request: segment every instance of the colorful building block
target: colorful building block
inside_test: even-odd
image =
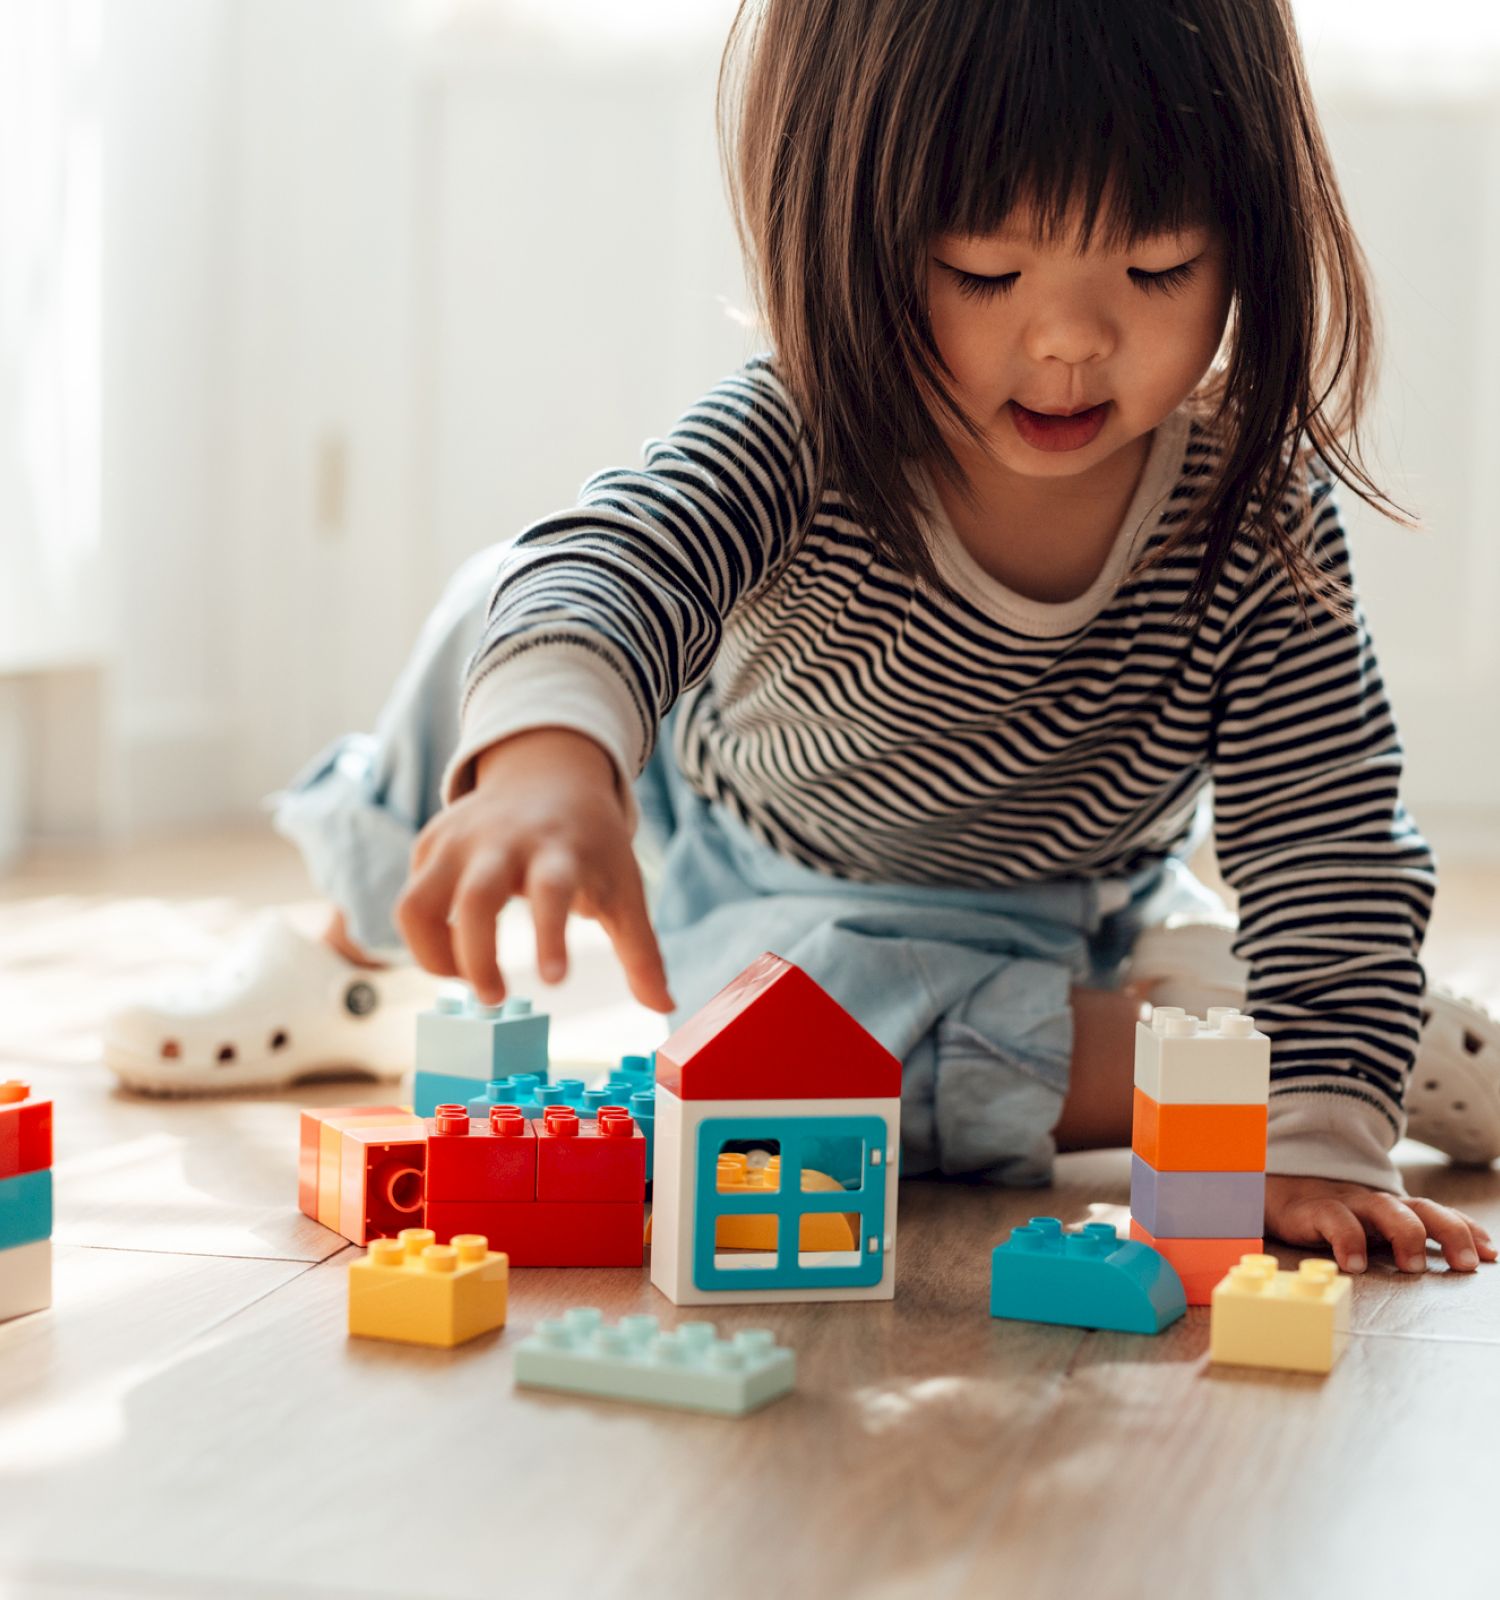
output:
[[[0,1251],[0,1322],[47,1308],[52,1301],[52,1240],[48,1237]]]
[[[1059,1219],[1035,1216],[992,1251],[990,1314],[995,1317],[1155,1335],[1185,1314],[1186,1300],[1182,1284],[1171,1264],[1156,1251],[1138,1242],[1120,1239],[1113,1225],[1094,1222],[1075,1232],[1065,1232]]]
[[[28,1084],[19,1080],[0,1081],[0,1179],[49,1168],[53,1157],[53,1105],[50,1100],[33,1098]]]
[[[344,1128],[341,1133],[339,1214],[336,1230],[355,1244],[363,1245],[374,1239],[394,1236],[404,1229],[421,1224],[427,1142],[424,1129],[410,1127]]]
[[[25,1172],[0,1180],[0,1252],[50,1238],[53,1224],[53,1180],[51,1169]]]
[[[1303,1259],[1297,1271],[1279,1271],[1274,1256],[1246,1254],[1212,1292],[1210,1359],[1216,1363],[1320,1374],[1329,1372],[1348,1344],[1352,1279],[1339,1273],[1332,1260]]]
[[[652,1283],[676,1304],[889,1298],[893,1295],[901,1064],[800,969],[769,952],[759,958],[675,1032],[657,1052]],[[779,1156],[782,1182],[774,1192],[719,1189],[719,1157],[750,1145]],[[808,1217],[853,1217],[854,1249],[843,1252],[807,1249],[802,1243]],[[775,1247],[762,1251],[721,1251],[718,1246],[721,1219],[751,1217],[774,1235]],[[828,1155],[841,1150],[840,1169],[849,1172],[849,1182],[836,1192],[804,1187],[802,1173],[829,1170]]]
[[[545,1201],[643,1201],[645,1180],[645,1140],[629,1113],[618,1107],[602,1107],[594,1119],[583,1119],[569,1106],[550,1106],[536,1127],[536,1200]]]
[[[496,1245],[502,1245],[513,1267],[640,1267],[644,1256],[644,1202],[492,1202],[470,1201],[427,1202],[423,1219],[439,1240],[452,1238],[464,1232],[483,1231]]]
[[[506,1319],[508,1270],[506,1255],[489,1250],[484,1236],[462,1235],[446,1245],[437,1243],[429,1230],[407,1229],[395,1239],[374,1240],[365,1257],[350,1266],[348,1288],[348,1330],[350,1335],[449,1348],[504,1325]]]
[[[422,1073],[466,1078],[473,1086],[470,1093],[477,1093],[486,1082],[518,1073],[536,1073],[545,1079],[548,1069],[548,1015],[533,1012],[530,999],[510,997],[500,1006],[481,1006],[469,992],[440,995],[435,1006],[417,1017],[415,1067]]]
[[[439,1106],[436,1116],[425,1121],[428,1137],[426,1201],[532,1201],[537,1194],[537,1142],[533,1126],[513,1107],[495,1107],[486,1121],[471,1119],[460,1105]]]
[[[1263,1171],[1266,1165],[1268,1112],[1266,1104],[1228,1105],[1159,1104],[1138,1087],[1134,1091],[1132,1150],[1145,1162],[1159,1171]]]
[[[517,1348],[514,1366],[516,1385],[733,1416],[743,1415],[789,1392],[795,1384],[795,1353],[777,1344],[769,1330],[740,1330],[729,1340],[718,1339],[713,1323],[690,1322],[664,1333],[653,1315],[628,1316],[608,1325],[595,1308],[574,1307],[561,1318],[544,1320]]]
[[[1245,1254],[1259,1254],[1263,1247],[1263,1240],[1260,1236],[1241,1238],[1157,1238],[1132,1218],[1129,1231],[1131,1238],[1154,1249],[1172,1264],[1182,1282],[1188,1306],[1209,1306],[1214,1288]]]
[[[1132,1216],[1155,1238],[1253,1237],[1260,1233],[1264,1221],[1265,1172],[1159,1172],[1133,1153],[1130,1208]]]
[[[626,1112],[610,1108],[592,1122],[566,1106],[551,1105],[540,1122],[526,1121],[515,1107],[493,1106],[487,1123],[472,1119],[457,1105],[442,1107],[430,1124],[423,1220],[440,1241],[463,1233],[483,1233],[507,1253],[513,1266],[639,1266],[643,1260],[645,1141]]]
[[[1155,1008],[1150,1023],[1137,1023],[1134,1085],[1159,1105],[1264,1105],[1269,1095],[1270,1039],[1255,1028],[1253,1017],[1229,1007],[1211,1008],[1204,1022],[1178,1008]]]
[[[498,1105],[521,1109],[523,1116],[534,1116],[540,1113],[528,1110],[529,1106],[536,1103],[536,1091],[546,1083],[540,1075],[533,1073],[511,1075],[489,1081],[480,1095],[469,1097],[465,1102],[470,1118],[487,1119],[491,1109]]]
[[[331,1219],[324,1225],[336,1227],[339,1204],[341,1146],[337,1134],[346,1126],[385,1126],[402,1123],[410,1115],[409,1108],[392,1105],[315,1108],[302,1111],[299,1125],[298,1202],[303,1213],[315,1220]],[[330,1165],[324,1174],[325,1153]]]

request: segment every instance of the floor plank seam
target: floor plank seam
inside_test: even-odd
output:
[[[1365,1338],[1403,1340],[1414,1342],[1432,1342],[1455,1343],[1485,1347],[1500,1344],[1500,1334],[1493,1337],[1470,1335],[1438,1333],[1417,1333],[1393,1330],[1361,1329],[1350,1329],[1351,1336]]]
[[[83,1243],[54,1236],[54,1244],[73,1249],[108,1251],[205,1260],[236,1260],[297,1265],[316,1267],[344,1252],[342,1247],[321,1258],[290,1257],[206,1251],[151,1249],[144,1247],[115,1246]]]

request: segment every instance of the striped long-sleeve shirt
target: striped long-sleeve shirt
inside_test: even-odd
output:
[[[1196,570],[1191,549],[1123,581],[1137,554],[1164,541],[1220,450],[1206,424],[1184,404],[1155,430],[1141,481],[1104,567],[1086,593],[1062,604],[1031,601],[1002,586],[967,553],[922,474],[932,549],[951,593],[932,592],[890,567],[832,488],[811,506],[811,461],[771,353],[759,353],[645,446],[644,467],[601,471],[584,483],[577,505],[532,523],[508,550],[464,690],[461,745],[444,778],[448,800],[470,785],[472,756],[498,739],[538,722],[575,727],[603,743],[627,781],[642,771],[666,710],[681,700],[674,755],[690,783],[779,853],[857,881],[1007,887],[1062,876],[1117,876],[1187,847],[1200,796],[1211,782],[1216,850],[1223,875],[1240,895],[1236,954],[1249,963],[1248,1008],[1272,1039],[1271,1170],[1346,1178],[1400,1190],[1386,1154],[1404,1127],[1402,1097],[1418,1040],[1424,974],[1418,958],[1435,888],[1435,859],[1399,799],[1403,751],[1361,608],[1350,626],[1316,607],[1301,620],[1284,575],[1242,536],[1196,631],[1172,623]],[[1350,563],[1333,478],[1319,462],[1293,529],[1323,567],[1347,581]]]

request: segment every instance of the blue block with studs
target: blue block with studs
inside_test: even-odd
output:
[[[545,1082],[548,1071],[548,1014],[534,1012],[529,999],[512,997],[499,1006],[482,1006],[468,993],[441,994],[434,1006],[417,1017],[415,1066],[422,1073],[470,1079],[468,1092],[456,1098],[465,1103],[489,1082],[522,1073],[535,1073]]]
[[[1058,1218],[1034,1217],[993,1250],[990,1309],[993,1317],[1156,1335],[1186,1313],[1185,1291],[1176,1270],[1160,1253],[1139,1241],[1121,1240],[1113,1224],[1093,1222],[1074,1232],[1066,1232]]]

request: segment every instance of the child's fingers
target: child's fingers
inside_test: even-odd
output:
[[[512,851],[486,849],[471,856],[460,880],[450,913],[454,950],[459,971],[472,988],[479,1004],[498,1005],[505,999],[505,987],[497,962],[497,919],[505,903],[516,890],[518,877]]]
[[[1413,1199],[1407,1203],[1424,1225],[1429,1235],[1438,1243],[1450,1268],[1464,1272],[1476,1270],[1479,1262],[1478,1244],[1474,1237],[1470,1220],[1457,1211],[1427,1199]]]
[[[1371,1191],[1351,1200],[1351,1207],[1371,1231],[1389,1241],[1398,1267],[1405,1272],[1423,1273],[1427,1267],[1427,1226],[1414,1212],[1410,1203],[1385,1193]]]
[[[594,914],[609,935],[624,970],[633,994],[640,1003],[660,1012],[669,1012],[676,1007],[669,990],[664,965],[647,910],[640,877],[632,862],[631,869],[620,874],[609,897],[596,903]]]
[[[531,907],[535,933],[538,972],[543,981],[553,983],[561,981],[567,970],[565,930],[568,913],[577,891],[577,873],[571,853],[561,848],[542,848],[533,856],[527,872],[525,891]]]
[[[457,870],[452,855],[431,857],[426,868],[414,869],[397,900],[393,913],[396,924],[413,957],[422,968],[440,976],[457,976],[458,969],[447,920],[448,911]]]
[[[1309,1220],[1312,1230],[1327,1242],[1341,1271],[1353,1273],[1363,1272],[1367,1266],[1366,1229],[1349,1207],[1341,1201],[1327,1200],[1316,1205]]]

